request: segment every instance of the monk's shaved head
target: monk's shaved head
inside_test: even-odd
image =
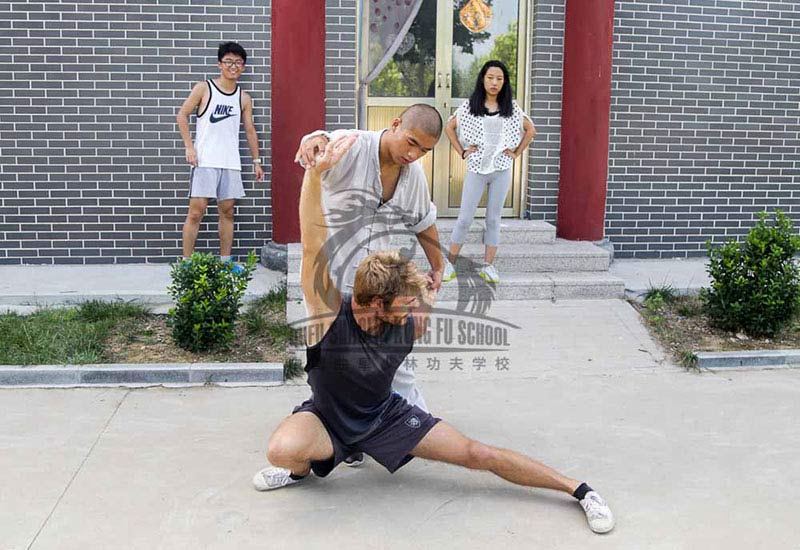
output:
[[[403,111],[399,117],[402,121],[402,127],[408,130],[413,129],[417,129],[438,140],[441,135],[443,127],[442,119],[438,111],[430,105],[422,104],[414,104]]]

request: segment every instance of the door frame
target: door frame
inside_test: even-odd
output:
[[[437,0],[437,32],[435,73],[437,81],[435,96],[431,98],[418,98],[419,102],[434,106],[446,122],[454,108],[450,94],[451,89],[453,50],[452,39],[453,23],[451,18],[445,26],[444,21],[454,14],[452,0]],[[529,76],[531,47],[531,30],[533,26],[530,18],[534,12],[534,0],[518,0],[517,84],[522,83],[515,91],[515,98],[529,116],[531,89]],[[437,206],[440,217],[454,217],[458,215],[458,208],[449,207],[450,176],[449,161],[452,147],[444,133],[432,152],[435,159],[431,184],[433,201]],[[528,193],[528,181],[529,147],[514,163],[511,192],[512,200],[511,207],[503,209],[503,218],[520,218],[524,215]],[[369,11],[364,9],[364,0],[359,0],[357,7],[357,46],[358,56],[356,64],[357,81],[363,76],[360,71],[367,69],[365,63],[368,53]],[[356,107],[356,124],[360,129],[367,121],[359,119],[368,116],[369,107],[406,106],[410,104],[407,98],[370,98],[365,89],[364,114]],[[476,217],[485,217],[485,208],[477,208]],[[445,86],[440,86],[440,73],[445,79]],[[355,86],[358,94],[358,81]]]

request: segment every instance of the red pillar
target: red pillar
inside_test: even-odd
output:
[[[557,223],[557,236],[571,240],[599,240],[603,238],[607,180],[614,1],[610,0],[566,0],[565,24],[560,169]]]
[[[303,170],[294,162],[294,156],[301,137],[311,131],[325,127],[325,0],[273,0],[271,10],[271,43],[272,47],[271,68],[271,128],[272,170],[271,185],[273,232],[273,241],[283,244],[300,241],[300,231],[298,209]]]

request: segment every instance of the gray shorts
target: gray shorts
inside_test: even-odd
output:
[[[206,167],[193,167],[191,175],[191,182],[190,197],[197,198],[213,198],[218,201],[242,198],[245,194],[242,182],[241,171],[237,170]]]
[[[316,476],[325,477],[340,463],[349,456],[357,452],[363,452],[374,459],[391,473],[395,472],[414,458],[410,453],[431,429],[441,420],[416,406],[412,406],[398,394],[393,392],[388,405],[381,416],[381,420],[377,427],[364,438],[355,443],[348,445],[341,439],[322,413],[314,404],[313,397],[295,408],[292,413],[310,412],[317,416],[325,428],[331,440],[334,452],[333,456],[323,460],[311,462],[311,467]]]

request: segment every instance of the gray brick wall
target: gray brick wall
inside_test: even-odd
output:
[[[358,0],[326,0],[326,57],[325,61],[326,73],[326,128],[331,130],[338,129],[356,128],[356,63],[358,54],[357,45],[357,8]]]
[[[746,234],[758,211],[780,208],[800,223],[800,150],[800,3],[793,1],[776,2],[729,0],[637,0],[616,2],[606,234],[614,244],[619,257],[677,257],[705,255],[705,240],[717,243]]]
[[[531,104],[528,110],[538,133],[530,146],[529,155],[527,209],[525,217],[555,224],[556,220],[560,166],[560,144],[565,0],[538,0],[533,3],[533,19],[530,24],[532,33],[529,71]]]
[[[239,40],[249,52],[248,69],[241,82],[254,98],[255,116],[265,167],[269,168],[269,45],[270,2],[253,0],[181,1],[32,2],[16,0],[0,4],[0,101],[4,114],[0,134],[0,263],[107,263],[170,261],[180,254],[181,228],[186,213],[189,171],[174,116],[195,82],[217,75],[216,49],[220,41]],[[269,181],[255,184],[244,139],[241,144],[247,195],[236,210],[235,254],[259,247],[271,236]],[[217,251],[216,215],[212,206],[204,222],[197,243],[198,250]]]
[[[0,2],[0,103],[6,112],[0,133],[0,263],[78,263],[168,261],[180,253],[180,229],[186,212],[188,171],[173,116],[194,82],[216,74],[214,49],[221,40],[240,40],[252,56],[242,84],[253,94],[265,168],[269,169],[269,43],[270,3],[254,1],[88,2]],[[800,114],[800,3],[729,0],[640,0],[616,2],[606,233],[622,257],[702,256],[706,238],[718,243],[745,233],[759,210],[782,208],[800,224],[800,188],[798,177]],[[558,189],[564,0],[538,0],[533,3],[530,112],[539,132],[531,148],[526,216],[555,222]],[[355,127],[357,0],[326,0],[326,127]],[[238,206],[235,253],[258,247],[271,236],[269,182],[253,183],[245,140],[241,141],[248,195]],[[200,232],[198,250],[216,250],[216,216],[212,208]]]

